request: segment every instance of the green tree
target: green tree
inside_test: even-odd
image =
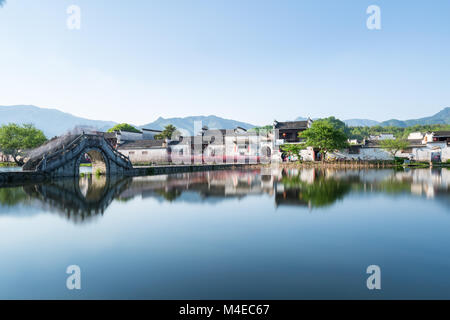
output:
[[[28,149],[32,149],[37,147],[44,143],[47,140],[45,136],[42,131],[36,128],[31,124],[25,124],[22,126],[15,124],[11,124],[0,126],[0,149],[5,155],[9,155],[13,157],[14,161],[19,165],[23,165],[23,160],[18,157],[24,156],[24,152]]]
[[[348,145],[347,141],[347,137],[344,131],[340,128],[336,128],[329,120],[324,119],[322,120],[318,120],[313,122],[310,128],[298,134],[300,137],[305,139],[305,145],[313,147],[318,149],[322,155],[322,161],[324,161],[327,153],[330,152],[347,147]]]
[[[307,147],[303,144],[284,144],[280,146],[281,150],[287,154],[289,156],[297,156],[297,157],[300,161],[301,157],[300,154],[301,150],[305,149]]]
[[[126,132],[141,133],[138,129],[131,125],[126,123],[120,123],[122,124],[118,124],[108,130],[108,132],[122,131]]]
[[[172,135],[174,134],[177,129],[176,127],[170,124],[166,126],[165,126],[164,130],[159,134],[155,135],[154,139],[171,139]]]
[[[330,116],[330,117],[322,119],[320,120],[323,120],[327,121],[332,124],[334,128],[342,130],[347,136],[350,132],[349,126],[348,128],[345,123],[339,119],[334,117],[335,116]]]
[[[398,138],[396,139],[392,139],[380,140],[380,146],[387,151],[395,158],[396,153],[401,150],[406,149],[409,145],[408,141]]]
[[[264,134],[271,133],[273,130],[273,126],[271,125],[266,125],[264,126],[251,128],[247,131],[252,132],[256,132],[258,134]]]
[[[371,135],[378,135],[382,133],[388,133],[392,134],[396,137],[406,139],[411,132],[419,132],[446,131],[450,131],[450,124],[432,124],[430,125],[416,125],[404,128],[403,127],[387,126],[380,126],[380,125],[369,127],[357,126],[359,127],[348,127],[348,134],[351,139],[357,139],[361,140],[367,138]]]

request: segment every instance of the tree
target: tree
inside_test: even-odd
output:
[[[380,140],[380,146],[387,151],[395,158],[396,153],[401,150],[406,149],[409,145],[408,141],[402,139],[396,138],[398,139],[392,139]]]
[[[141,133],[141,131],[140,131],[133,126],[129,124],[125,123],[120,123],[122,124],[118,124],[108,130],[108,132],[122,131],[126,132]]]
[[[154,139],[161,139],[159,140],[166,139],[171,139],[172,137],[172,136],[177,129],[176,127],[170,124],[166,126],[165,126],[164,130],[159,134],[155,135]]]
[[[5,155],[9,155],[13,157],[14,161],[19,165],[23,165],[23,160],[18,157],[23,156],[24,152],[28,149],[32,149],[37,147],[44,143],[47,140],[45,136],[42,131],[36,128],[31,124],[25,124],[22,126],[15,124],[8,124],[0,127],[0,149]]]
[[[325,120],[318,120],[312,123],[312,126],[308,129],[298,134],[301,138],[305,138],[305,145],[313,147],[318,149],[322,155],[322,161],[324,161],[325,157],[328,152],[333,151],[344,148],[348,146],[347,137],[343,130],[343,129],[335,127],[329,120],[323,119]]]
[[[339,119],[334,117],[335,116],[331,116],[323,119],[321,120],[325,120],[329,122],[336,128],[344,130],[344,129],[346,125],[343,121]]]
[[[300,155],[301,150],[305,149],[306,147],[305,145],[301,144],[284,144],[280,146],[281,150],[290,156],[294,156],[295,155],[300,161],[301,156]]]
[[[264,125],[266,126],[256,127],[251,128],[247,131],[252,132],[256,132],[258,134],[267,134],[272,132],[273,128],[273,126],[271,125]]]

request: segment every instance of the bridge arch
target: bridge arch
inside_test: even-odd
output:
[[[93,170],[99,169],[103,174],[108,175],[125,174],[133,169],[130,159],[115,149],[102,135],[96,134],[82,134],[77,136],[64,137],[51,142],[50,146],[42,146],[42,152],[36,152],[37,155],[27,161],[23,169],[33,171],[42,172],[53,177],[75,177],[80,175],[79,169],[82,157],[87,153],[93,160]]]
[[[92,173],[95,174],[98,172],[104,175],[109,175],[109,166],[108,159],[105,153],[102,149],[95,147],[89,147],[80,153],[80,154],[75,165],[75,176],[80,176],[80,171],[79,173],[81,163],[85,154],[88,155],[92,165]]]

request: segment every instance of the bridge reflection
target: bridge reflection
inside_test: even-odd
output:
[[[446,169],[438,170],[422,169],[401,171],[387,170],[350,170],[289,169],[276,167],[272,168],[264,168],[187,173],[139,177],[102,176],[98,177],[90,175],[80,178],[59,179],[48,183],[26,185],[14,188],[0,188],[0,214],[7,208],[21,205],[36,206],[46,211],[56,212],[75,222],[89,221],[96,217],[101,217],[114,200],[124,202],[140,199],[153,199],[160,202],[198,202],[215,203],[232,199],[238,199],[252,195],[266,195],[273,198],[275,206],[301,206],[311,208],[329,206],[342,199],[351,193],[380,192],[394,194],[409,194],[414,196],[431,197],[441,199],[445,205],[450,207],[449,195],[450,171]]]
[[[113,200],[119,196],[128,187],[131,182],[131,178],[112,176],[114,177],[96,176],[89,175],[81,178],[75,178],[59,179],[48,183],[24,186],[23,188],[26,194],[33,199],[38,200],[43,204],[45,209],[53,212],[56,211],[63,214],[69,219],[78,222],[103,214]]]

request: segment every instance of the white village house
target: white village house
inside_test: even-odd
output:
[[[274,122],[272,131],[260,135],[253,131],[248,131],[243,128],[238,127],[234,129],[209,129],[205,126],[196,136],[180,136],[178,140],[154,140],[155,135],[161,132],[157,130],[144,129],[139,133],[122,132],[104,133],[105,138],[111,142],[120,152],[129,157],[133,163],[190,163],[195,159],[196,163],[207,162],[248,162],[252,163],[273,161],[277,162],[285,160],[280,146],[284,144],[297,144],[304,143],[298,134],[311,127],[312,119],[302,121]],[[415,132],[408,135],[409,146],[404,150],[400,150],[396,156],[418,161],[447,161],[450,157],[450,131],[438,131],[425,133]],[[396,138],[391,134],[383,134],[376,136],[372,136],[360,143],[353,141],[348,148],[327,154],[329,159],[355,160],[392,160],[392,155],[381,147],[381,140]],[[301,150],[301,158],[306,161],[314,161],[320,159],[318,151],[311,147]]]
[[[399,151],[395,156],[417,161],[440,161],[445,162],[450,159],[450,131],[436,131],[423,134],[419,132],[411,133],[408,137],[408,141],[410,145],[407,149]],[[371,136],[361,144],[357,144],[356,141],[350,141],[350,147],[346,149],[327,154],[330,159],[354,160],[392,160],[393,158],[389,152],[381,148],[380,141],[388,139],[395,139],[394,134],[383,134],[375,136]],[[280,122],[275,121],[273,127],[274,136],[273,145],[273,161],[282,161],[282,151],[279,147],[284,144],[298,144],[303,143],[302,139],[298,137],[299,133],[309,128],[313,121],[309,119],[305,121]],[[318,152],[312,146],[300,151],[301,158],[306,161],[313,161],[318,159]]]
[[[436,131],[423,134],[419,132],[412,133],[409,135],[407,140],[410,145],[405,149],[398,152],[395,156],[417,161],[438,161],[447,162],[450,158],[450,131]],[[361,145],[352,146],[348,149],[338,151],[331,154],[329,156],[339,159],[379,160],[393,160],[392,154],[381,148],[379,141],[384,139],[379,137],[372,140],[367,140]],[[394,138],[393,136],[388,139]]]

